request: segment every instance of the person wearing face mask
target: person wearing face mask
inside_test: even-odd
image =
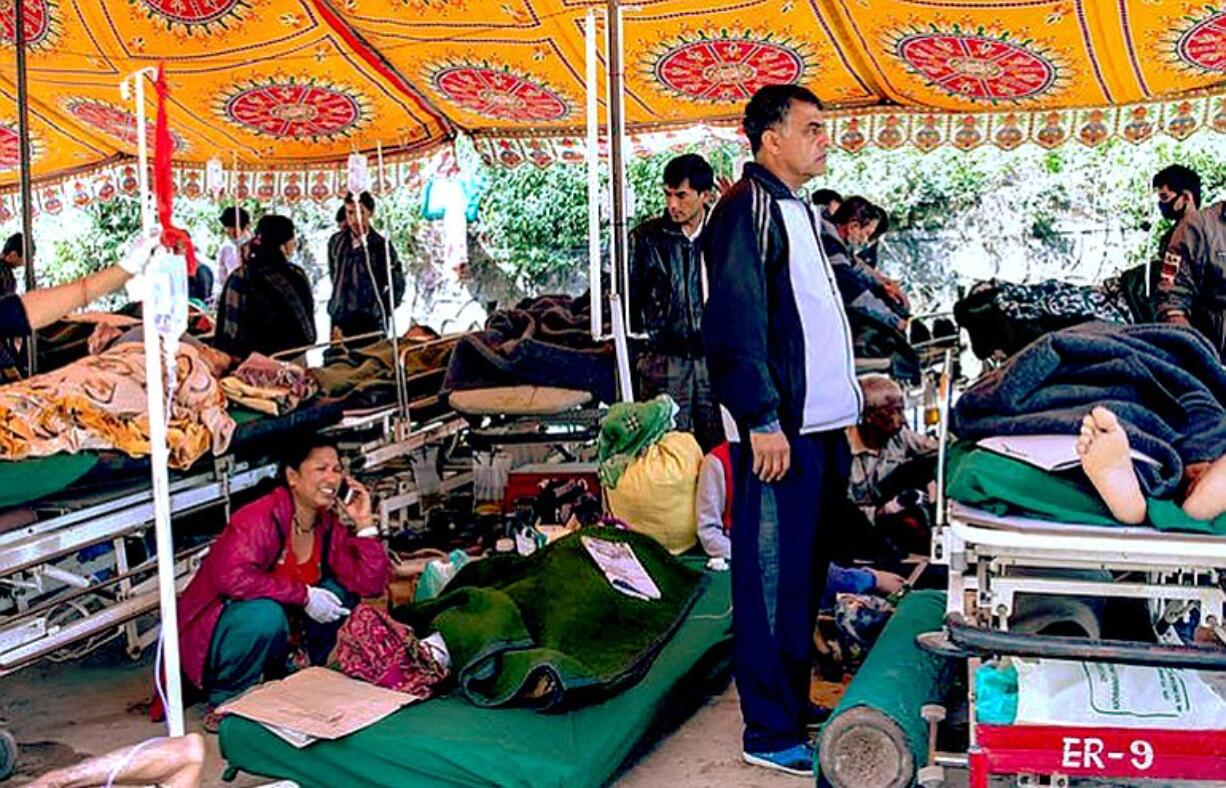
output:
[[[1157,298],[1157,311],[1163,322],[1197,328],[1214,346],[1226,358],[1226,202],[1219,202],[1200,209],[1201,183],[1196,173],[1176,164],[1155,175],[1154,184],[1163,217],[1177,221],[1162,247],[1163,255]]]
[[[254,352],[270,355],[290,349],[307,347],[315,342],[314,299],[308,277],[300,267],[290,262],[297,249],[294,223],[285,216],[267,215],[259,219],[246,262],[227,278],[218,306],[218,321],[214,341],[215,348],[242,359]]]
[[[179,629],[183,671],[190,683],[206,692],[210,711],[205,727],[214,729],[219,721],[213,709],[265,679],[283,676],[289,665],[324,665],[334,645],[342,621],[361,598],[382,595],[389,578],[389,560],[373,522],[371,497],[364,486],[344,474],[335,444],[325,436],[313,435],[291,445],[283,458],[281,486],[238,510],[179,599]],[[342,500],[342,483],[353,493]]]
[[[645,401],[667,392],[677,404],[676,425],[679,430],[692,431],[705,452],[724,440],[718,408],[712,397],[701,337],[703,299],[700,246],[708,209],[716,194],[713,170],[701,156],[688,154],[673,158],[665,167],[663,179],[666,213],[638,225],[630,235],[631,332],[647,334],[645,345],[637,355],[636,368],[639,379],[639,398]]]
[[[821,220],[821,239],[824,250],[833,268],[840,293],[845,307],[859,310],[882,324],[896,329],[905,334],[909,315],[905,299],[896,283],[879,274],[859,260],[855,254],[872,240],[881,222],[884,212],[865,198],[855,195],[847,198],[830,218]]]

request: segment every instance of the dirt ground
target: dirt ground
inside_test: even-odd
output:
[[[0,680],[0,718],[22,746],[18,772],[4,786],[22,786],[37,775],[87,757],[164,734],[163,726],[151,723],[142,709],[133,708],[148,694],[151,654],[138,663],[127,660],[118,648],[106,648],[80,661],[62,664],[42,663]],[[619,778],[616,784],[627,788],[731,786],[750,788],[813,784],[807,781],[747,766],[740,761],[740,715],[734,688],[708,698],[693,716],[644,755]],[[245,775],[232,783],[221,782],[223,767],[215,736],[208,736],[208,758],[204,786],[242,788],[273,782]],[[188,730],[201,731],[203,705],[198,705],[187,711]]]
[[[75,662],[60,664],[44,662],[0,680],[0,723],[14,734],[22,747],[18,771],[3,787],[24,785],[40,773],[165,733],[163,726],[149,722],[144,708],[135,708],[148,696],[152,651],[139,662],[128,661],[116,644]],[[740,713],[734,686],[729,686],[706,698],[690,718],[661,738],[618,777],[614,784],[620,788],[708,788],[715,785],[754,788],[812,785],[813,781],[774,773],[743,764],[740,759]],[[215,736],[206,736],[208,755],[204,784],[208,788],[250,788],[275,781],[243,775],[230,784],[221,781],[223,767]],[[203,705],[197,705],[187,711],[188,730],[202,731]],[[950,788],[966,786],[963,773],[950,772]],[[997,786],[1014,784],[1002,781]]]

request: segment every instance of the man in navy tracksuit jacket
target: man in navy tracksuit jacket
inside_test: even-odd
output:
[[[831,269],[819,240],[817,220],[795,190],[824,170],[827,136],[817,97],[799,86],[766,86],[748,103],[743,125],[756,159],[715,207],[703,239],[711,293],[703,317],[703,337],[714,393],[750,444],[734,468],[733,587],[736,679],[745,726],[743,745],[746,762],[797,774],[811,774],[813,754],[806,731],[814,627],[839,505],[846,496],[850,457],[844,429],[858,421],[862,397],[855,378],[851,334]]]

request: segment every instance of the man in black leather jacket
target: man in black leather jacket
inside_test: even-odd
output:
[[[677,429],[693,432],[705,453],[723,440],[720,412],[712,397],[701,337],[703,294],[700,239],[708,207],[716,192],[712,168],[700,155],[688,154],[671,159],[663,173],[666,213],[639,225],[631,234],[631,331],[648,335],[636,362],[641,400],[667,393],[678,403]]]

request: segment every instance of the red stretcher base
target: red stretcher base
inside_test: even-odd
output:
[[[969,754],[970,788],[988,788],[992,775],[1059,775],[1072,777],[1226,781],[1226,731],[1214,730],[1202,731],[1014,725],[977,725],[977,745]]]

